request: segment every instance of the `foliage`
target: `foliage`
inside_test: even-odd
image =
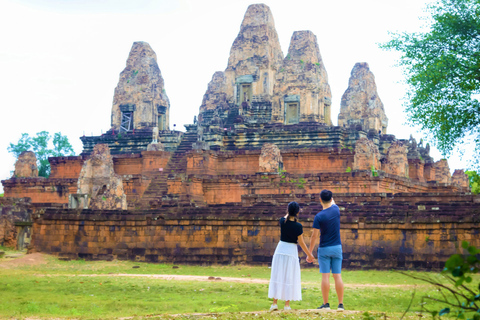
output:
[[[347,172],[347,173],[352,171],[351,167],[347,167],[345,172]]]
[[[392,34],[392,40],[380,46],[385,49],[396,50],[402,54],[398,64],[403,67],[409,89],[406,98],[406,111],[409,122],[413,125],[419,125],[421,129],[431,137],[441,152],[445,155],[449,155],[455,147],[470,139],[474,140],[476,147],[476,155],[480,150],[480,104],[478,96],[480,92],[480,0],[437,0],[426,8],[429,15],[429,27],[428,32]],[[478,158],[473,160],[476,166],[480,165]]]
[[[33,151],[37,157],[37,161],[39,176],[48,177],[50,174],[50,165],[48,161],[48,157],[57,157],[61,156],[74,155],[74,151],[66,136],[64,136],[59,132],[54,134],[52,143],[50,143],[52,136],[46,131],[38,132],[35,137],[33,137],[26,133],[22,133],[22,136],[16,144],[11,143],[7,150],[17,158],[23,151]]]
[[[480,192],[480,175],[475,171],[466,171],[465,173],[467,174],[469,178],[469,182],[471,189],[472,193],[477,194],[479,194]]]
[[[378,173],[375,167],[375,166],[372,165],[371,168],[372,176],[374,177],[378,177]]]
[[[480,262],[479,258],[480,250],[475,247],[470,245],[467,241],[462,241],[462,248],[468,253],[464,255],[454,254],[445,262],[445,267],[442,273],[445,281],[440,281],[428,275],[407,275],[413,278],[424,281],[436,287],[442,297],[423,296],[422,303],[423,310],[431,314],[433,318],[451,313],[460,319],[466,319],[480,320],[480,283],[475,285],[471,282],[475,279],[479,278],[474,276],[479,272]],[[427,307],[426,299],[427,300],[443,304],[443,308],[439,310],[438,308],[432,309]]]

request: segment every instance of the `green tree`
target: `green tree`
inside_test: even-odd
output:
[[[48,159],[50,157],[57,157],[61,156],[74,155],[74,151],[66,136],[62,136],[60,132],[54,134],[52,144],[50,144],[52,137],[46,130],[41,132],[37,133],[35,137],[31,137],[28,133],[24,133],[16,144],[11,143],[7,150],[17,157],[24,151],[32,151],[36,154],[39,176],[48,177],[50,174],[50,165]]]
[[[472,193],[477,194],[479,194],[480,192],[480,175],[475,171],[466,171],[465,173],[467,174],[469,178],[469,182],[471,189]]]
[[[438,0],[427,6],[428,20],[428,28],[426,32],[410,33],[393,33],[391,41],[380,45],[383,49],[396,50],[402,54],[398,64],[404,68],[407,84],[409,88],[406,97],[406,107],[407,117],[411,125],[418,125],[432,140],[438,148],[445,156],[450,155],[454,148],[471,139],[475,142],[477,155],[480,150],[480,104],[479,100],[480,88],[480,0]],[[477,159],[472,159],[477,167],[480,163]]]
[[[480,286],[477,275],[480,269],[480,262],[479,258],[480,250],[470,244],[466,241],[462,241],[461,246],[465,254],[455,254],[449,257],[442,272],[443,280],[433,276],[427,273],[423,274],[414,274],[402,272],[401,273],[412,278],[424,281],[434,286],[440,295],[430,295],[422,297],[422,310],[431,314],[434,320],[438,316],[449,314],[455,315],[457,319],[463,319],[480,320]],[[444,306],[441,310],[431,308],[428,301],[439,302]]]

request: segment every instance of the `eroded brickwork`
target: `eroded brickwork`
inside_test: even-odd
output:
[[[32,209],[30,205],[31,204],[30,199],[20,198],[6,198],[2,197],[0,200],[0,246],[3,246],[18,249],[23,249],[25,236],[29,239],[30,235],[31,215]],[[20,241],[20,248],[16,246]]]
[[[310,233],[314,214],[320,210],[318,195],[297,198],[293,196],[281,195],[273,202],[259,202],[255,201],[256,205],[248,207],[227,205],[204,208],[184,207],[163,208],[154,212],[142,211],[129,212],[87,211],[79,212],[49,209],[45,214],[35,217],[33,245],[36,250],[71,258],[100,259],[126,259],[139,261],[189,263],[193,264],[208,263],[230,263],[269,264],[276,245],[279,240],[278,219],[282,216],[287,201],[296,200],[301,203],[303,214],[300,218],[307,238]],[[344,251],[344,268],[373,268],[384,269],[397,268],[440,269],[450,254],[457,253],[461,241],[466,240],[476,246],[480,246],[480,199],[468,194],[451,198],[438,196],[438,202],[432,204],[431,199],[435,199],[435,194],[407,194],[396,196],[385,194],[337,194],[335,198],[341,209],[341,234]]]

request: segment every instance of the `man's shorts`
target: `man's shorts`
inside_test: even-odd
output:
[[[341,274],[342,259],[343,261],[342,245],[337,245],[335,246],[323,247],[319,247],[317,254],[320,269],[320,273],[330,273],[330,269],[333,274]]]

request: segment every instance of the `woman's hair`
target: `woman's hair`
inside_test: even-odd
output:
[[[293,201],[289,203],[287,209],[287,216],[285,220],[285,222],[287,221],[289,217],[294,217],[296,222],[297,220],[297,215],[300,210],[300,207],[298,203],[294,201]]]

